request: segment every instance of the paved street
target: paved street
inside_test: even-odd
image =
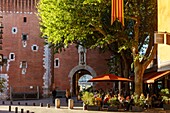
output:
[[[21,109],[23,109],[24,113],[28,113],[27,111],[29,111],[29,113],[103,113],[107,113],[107,111],[91,111],[83,110],[82,103],[82,102],[75,101],[77,100],[73,98],[74,102],[74,108],[72,109],[68,109],[68,108],[65,102],[65,98],[60,98],[61,103],[61,107],[59,108],[55,108],[53,104],[52,105],[52,101],[51,98],[46,98],[48,99],[32,100],[16,101],[12,101],[12,104],[11,101],[4,101],[4,104],[2,100],[0,102],[0,113],[15,113],[17,107],[18,111],[18,113],[21,113]],[[169,111],[165,112],[159,112],[159,110],[149,110],[151,111],[141,112],[139,113],[170,113]],[[11,106],[11,112],[9,112],[9,106]],[[47,104],[50,104],[50,106],[48,109]],[[115,112],[118,113],[126,113],[124,112]],[[136,113],[134,112],[125,112],[128,113]],[[40,106],[40,102],[42,106],[43,103],[43,107]]]

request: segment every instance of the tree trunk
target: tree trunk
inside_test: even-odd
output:
[[[134,72],[135,74],[135,80],[134,78],[135,86],[135,93],[139,95],[139,97],[142,92],[143,94],[143,75],[145,70],[141,64],[139,63],[138,62],[135,66]]]

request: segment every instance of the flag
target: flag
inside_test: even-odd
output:
[[[111,26],[115,20],[118,19],[122,24],[123,26],[124,24],[124,2],[123,1],[125,0],[112,0],[111,9]]]

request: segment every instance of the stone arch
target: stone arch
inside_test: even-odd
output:
[[[93,77],[97,76],[96,75],[96,72],[93,70],[94,69],[87,65],[86,66],[82,65],[77,65],[79,66],[75,66],[70,72],[68,76],[70,79],[70,88],[71,92],[72,90],[73,76],[76,72],[83,69],[88,71],[91,75]]]

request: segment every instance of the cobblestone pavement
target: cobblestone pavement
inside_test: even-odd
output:
[[[81,101],[75,101],[77,100],[73,98],[74,102],[74,108],[72,109],[68,109],[68,107],[65,101],[65,98],[60,98],[61,106],[60,108],[55,108],[55,107],[52,103],[52,102],[51,98],[45,98],[47,99],[32,100],[16,101],[4,101],[0,100],[0,113],[16,113],[16,108],[18,112],[18,113],[22,113],[21,111],[23,110],[23,113],[103,113],[107,113],[107,111],[91,111],[83,110],[82,103]],[[170,111],[153,110],[148,110],[150,111],[140,112],[141,113],[170,113]],[[117,113],[136,113],[134,112],[114,112]],[[11,112],[9,112],[9,110],[11,107]],[[47,106],[47,104],[49,105],[50,103],[50,107]],[[43,106],[39,106],[42,105],[43,103]]]

